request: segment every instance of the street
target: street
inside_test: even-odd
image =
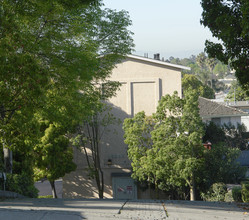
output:
[[[144,219],[158,220],[163,219],[186,220],[195,219],[193,220],[206,219],[244,220],[249,219],[249,215],[246,211],[238,207],[233,203],[204,202],[174,201],[141,200],[132,201],[87,199],[16,199],[14,200],[5,200],[0,202],[0,219],[16,220],[68,220],[91,219],[89,220],[126,219],[146,220]]]

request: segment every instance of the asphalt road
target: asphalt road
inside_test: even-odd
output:
[[[210,219],[243,220],[249,219],[249,215],[245,210],[238,207],[232,203],[193,202],[185,201],[159,201],[151,200],[143,201],[139,200],[135,201],[99,200],[90,200],[83,199],[79,200],[59,199],[19,199],[17,200],[6,200],[0,202],[0,219],[16,220],[77,220],[81,219],[100,220],[128,219],[145,220],[176,219],[183,220],[192,219],[197,220]]]

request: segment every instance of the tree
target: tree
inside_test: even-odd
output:
[[[235,0],[224,1],[220,0],[202,0],[201,3],[203,10],[201,22],[204,26],[209,28],[212,33],[214,37],[218,38],[222,43],[215,43],[208,41],[205,42],[206,48],[206,52],[212,57],[216,58],[221,61],[227,64],[230,60],[230,65],[236,72],[236,76],[243,87],[249,87],[249,73],[248,75],[249,67],[248,69],[249,63],[249,44],[248,46],[249,38],[248,34],[249,28],[248,16],[249,12],[249,2],[246,0],[235,1]]]
[[[1,74],[0,75],[0,111],[1,119],[0,128],[1,141],[4,146],[9,148],[13,144],[13,140],[17,132],[25,132],[26,126],[21,121],[18,123],[19,118],[26,118],[27,121],[31,120],[36,110],[42,108],[47,97],[47,91],[51,89],[57,88],[57,91],[63,91],[68,96],[77,92],[80,86],[79,79],[85,82],[91,79],[98,63],[96,57],[97,55],[92,42],[85,37],[83,39],[78,37],[84,36],[84,29],[80,28],[80,23],[85,23],[81,15],[89,3],[98,1],[84,1],[74,0],[67,3],[61,0],[55,1],[12,1],[2,0],[0,12],[1,16],[0,45]]]
[[[91,115],[83,121],[82,125],[78,126],[77,135],[74,139],[74,146],[77,146],[84,154],[87,164],[87,169],[89,178],[94,179],[96,183],[98,191],[99,198],[103,199],[104,195],[104,173],[102,168],[101,159],[101,151],[102,139],[103,135],[109,132],[113,132],[115,131],[110,129],[110,125],[115,125],[119,123],[119,121],[111,112],[112,109],[110,105],[101,101],[94,107],[96,108],[92,110]]]
[[[213,71],[215,75],[219,78],[223,78],[229,73],[229,69],[228,65],[226,65],[219,61],[214,68],[214,69]]]
[[[209,81],[210,83],[210,87],[213,88],[213,70],[216,64],[216,60],[206,56],[207,55],[203,52],[196,57],[196,62],[200,68],[200,73],[198,74],[203,83],[208,84]]]
[[[41,127],[45,127],[44,136],[42,136],[39,144],[34,147],[35,166],[35,176],[36,180],[40,180],[40,179],[44,178],[48,179],[51,185],[52,190],[53,198],[57,198],[55,186],[55,180],[76,169],[76,164],[72,163],[73,156],[73,152],[71,147],[69,147],[69,138],[65,134],[65,128],[57,123],[51,123],[48,121],[41,121]]]
[[[224,124],[222,128],[225,134],[226,140],[225,138],[225,143],[231,148],[236,148],[242,150],[248,150],[248,141],[243,134],[247,133],[246,132],[246,128],[244,124],[237,124],[237,126],[235,126],[230,123],[228,124]]]
[[[198,188],[201,193],[205,193],[209,189],[212,184],[222,182],[226,184],[238,183],[244,178],[246,169],[239,164],[236,160],[240,154],[240,150],[237,148],[232,148],[228,147],[224,142],[220,142],[212,144],[211,150],[205,150],[204,154],[204,158],[205,162],[202,171],[198,175],[201,181]]]
[[[233,102],[240,101],[245,101],[249,100],[249,97],[246,90],[236,81],[234,81],[233,83],[232,81],[231,87],[226,97],[226,100],[233,101]]]
[[[95,87],[100,81],[108,87],[116,87],[116,83],[107,81],[106,79],[117,62],[121,60],[125,54],[130,53],[133,47],[132,34],[126,27],[132,24],[126,11],[118,12],[102,8],[99,0],[74,0],[67,2],[61,0],[51,1],[12,1],[2,0],[0,11],[1,16],[0,47],[1,72],[0,77],[0,110],[1,122],[0,127],[1,142],[7,147],[15,146],[19,143],[27,140],[24,134],[28,130],[37,133],[32,137],[35,145],[40,147],[36,149],[42,156],[48,143],[43,143],[43,139],[40,134],[50,128],[51,135],[57,137],[56,129],[66,132],[58,137],[63,145],[67,141],[62,138],[69,132],[73,132],[73,128],[81,121],[88,117],[96,101],[95,94]],[[49,122],[48,127],[41,131],[35,131],[31,128],[27,129],[27,124],[23,122],[24,117],[27,122],[32,120],[37,113],[41,119]],[[50,144],[56,148],[59,144],[48,139]],[[58,150],[64,156],[63,148]],[[23,139],[17,141],[16,136]],[[36,157],[37,163],[41,158]],[[105,91],[110,93],[111,89]]]
[[[216,64],[217,63],[215,59],[208,57],[206,62],[210,72],[211,72],[211,88],[213,88],[213,71]]]
[[[128,144],[128,155],[132,162],[133,174],[133,178],[140,180],[146,180],[152,183],[157,188],[166,190],[170,187],[180,187],[186,185],[190,188],[190,200],[195,200],[196,175],[197,171],[202,167],[203,160],[201,158],[203,147],[201,138],[203,134],[203,127],[198,110],[198,94],[191,92],[185,92],[185,99],[180,99],[176,92],[172,97],[166,94],[160,101],[156,112],[151,119],[145,116],[143,112],[136,114],[134,118],[125,119],[123,128],[125,133],[125,143]]]
[[[117,63],[123,59],[126,54],[130,53],[134,45],[131,36],[133,33],[127,29],[131,25],[131,21],[127,12],[123,11],[118,12],[114,10],[108,9],[103,10],[99,7],[93,6],[88,9],[88,20],[94,28],[89,30],[87,33],[90,39],[93,39],[98,52],[100,65],[98,71],[100,73],[104,71],[105,74],[99,74],[95,77],[90,86],[88,86],[89,92],[90,102],[88,102],[88,106],[90,106],[91,111],[87,113],[80,123],[77,131],[79,136],[80,142],[77,143],[83,150],[85,154],[88,166],[89,176],[96,181],[99,194],[99,198],[103,198],[104,188],[104,176],[100,161],[101,141],[102,136],[109,125],[117,123],[118,121],[111,113],[110,105],[103,103],[115,94],[120,85],[120,82],[113,82],[108,80],[108,76]],[[90,149],[91,156],[86,152]]]
[[[132,178],[136,179],[141,182],[146,181],[150,184],[148,185],[154,184],[157,188],[159,179],[157,170],[159,169],[155,160],[156,153],[153,148],[153,143],[151,137],[151,132],[154,128],[155,125],[152,117],[146,116],[144,112],[139,112],[132,118],[128,118],[124,120],[123,126],[125,142],[128,146],[128,156],[131,161],[132,168],[133,172],[132,174]]]
[[[188,74],[184,74],[183,78],[182,79],[182,85],[183,91],[191,90],[195,90],[199,96],[204,97],[210,99],[216,98],[215,97],[215,93],[213,89],[206,85],[205,85],[193,75]]]
[[[245,136],[246,130],[246,128],[244,124],[237,124],[237,126],[232,125],[231,123],[227,124],[223,124],[221,127],[216,125],[212,122],[205,124],[205,134],[203,137],[203,141],[204,143],[208,141],[215,145],[220,143],[224,143],[224,145],[228,148],[230,148],[242,150],[247,150],[248,148],[248,141]]]

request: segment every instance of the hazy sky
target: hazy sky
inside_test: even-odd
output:
[[[194,56],[204,51],[204,44],[206,39],[211,39],[213,40],[211,32],[200,24],[202,9],[200,4],[200,0],[153,0],[155,1],[147,0],[103,0],[106,8],[121,10],[123,9],[129,12],[133,24],[130,28],[134,33],[135,50],[134,54],[140,55],[144,55],[144,53],[148,53],[150,58],[155,53],[160,53],[162,58],[163,57],[167,58],[171,56],[182,58],[189,57],[193,54]]]

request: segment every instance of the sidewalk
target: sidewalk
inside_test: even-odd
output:
[[[181,201],[138,200],[133,201],[86,199],[17,199],[14,200],[6,200],[0,202],[0,219],[16,220],[77,220],[81,219],[100,220],[109,220],[120,219],[124,220],[128,219],[145,220],[167,219],[192,220],[218,219],[235,220],[249,220],[249,214],[232,203],[199,202]]]

